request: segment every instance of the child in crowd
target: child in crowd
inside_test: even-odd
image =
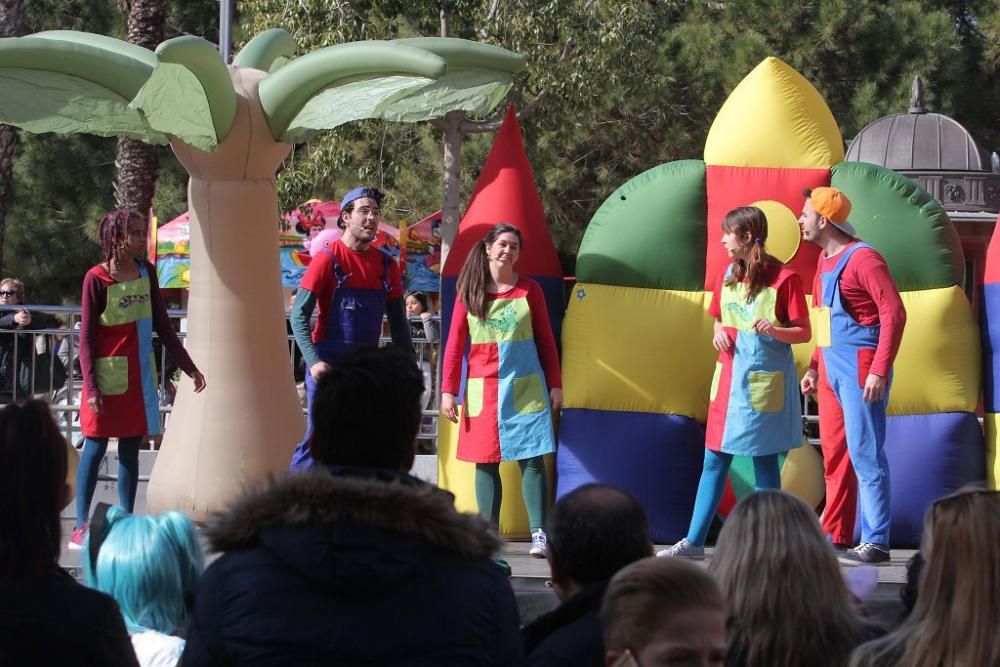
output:
[[[542,290],[537,283],[515,272],[522,243],[521,232],[513,225],[497,224],[472,248],[459,275],[456,299],[443,363],[441,409],[445,417],[458,424],[456,397],[459,389],[466,343],[471,338],[465,399],[459,436],[457,458],[476,463],[475,486],[479,510],[494,525],[498,524],[502,495],[499,462],[517,460],[522,470],[522,489],[532,535],[531,556],[545,557],[546,536],[543,530],[548,492],[543,456],[556,450],[552,418],[562,405],[562,385],[558,354]]]
[[[660,665],[702,665],[710,667],[722,667],[726,662],[725,602],[717,583],[701,568],[684,560],[646,558],[624,567],[611,580],[604,597],[601,611],[607,665],[619,667],[650,667]]]
[[[440,323],[434,319],[430,307],[430,302],[426,293],[418,290],[413,290],[405,293],[405,307],[410,326],[410,332],[419,365],[423,373],[425,390],[422,401],[423,408],[427,410],[433,397],[433,368],[436,362],[436,356],[432,354],[431,345],[440,339]]]
[[[84,279],[79,352],[83,383],[80,419],[85,442],[77,477],[76,502],[76,527],[70,539],[70,549],[81,549],[85,541],[90,504],[96,487],[98,471],[111,436],[118,439],[119,468],[117,489],[120,506],[130,513],[133,509],[138,480],[138,450],[143,437],[160,433],[159,407],[152,339],[154,329],[180,368],[194,380],[196,393],[202,391],[207,383],[188,355],[171,326],[157,283],[155,269],[145,260],[147,219],[137,212],[118,210],[106,214],[99,223],[99,235],[104,260],[89,270]]]
[[[141,667],[174,667],[182,654],[185,642],[178,634],[184,631],[195,588],[203,568],[203,558],[192,523],[180,512],[169,512],[156,516],[132,516],[119,508],[101,504],[95,514],[91,527],[85,567],[89,586],[113,596],[119,605]]]

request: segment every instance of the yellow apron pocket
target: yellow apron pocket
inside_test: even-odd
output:
[[[819,307],[814,309],[815,313],[815,321],[813,333],[817,347],[831,347],[831,309],[828,307]]]
[[[478,417],[482,411],[483,406],[484,378],[467,378],[465,405],[466,414],[470,417]]]
[[[765,371],[750,371],[749,376],[749,390],[751,406],[758,412],[765,413],[771,413],[780,412],[784,405],[784,373],[780,371],[769,372]]]
[[[515,410],[520,414],[531,414],[544,412],[546,405],[546,398],[543,391],[541,376],[536,373],[522,377],[514,377],[513,386],[514,393],[513,402]]]
[[[717,396],[722,372],[723,368],[723,364],[720,362],[716,362],[715,369],[710,390],[710,402],[715,401]]]
[[[98,388],[102,395],[122,395],[128,390],[128,356],[115,356],[113,357],[98,357],[95,361],[96,376]]]

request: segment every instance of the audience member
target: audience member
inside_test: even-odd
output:
[[[552,586],[562,603],[557,609],[540,617],[522,630],[528,665],[543,666],[604,667],[605,651],[599,614],[601,602],[610,578],[622,567],[652,554],[646,514],[641,505],[626,492],[605,484],[587,484],[562,497],[550,513],[547,526],[548,543],[547,556],[550,565]]]
[[[516,603],[509,582],[490,557],[498,547],[498,539],[481,516],[456,512],[452,495],[407,474],[414,460],[423,385],[411,352],[394,347],[345,352],[318,379],[312,403],[311,456],[318,466],[275,480],[249,493],[212,521],[206,533],[214,550],[225,553],[207,569],[199,584],[183,662],[185,667],[244,664],[267,665],[522,665]]]
[[[0,514],[0,629],[0,665],[73,665],[132,666],[137,664],[121,615],[114,600],[108,596],[80,585],[58,565],[61,538],[60,511],[73,497],[67,479],[68,446],[60,433],[47,404],[33,399],[22,405],[8,405],[0,411],[0,507],[5,508]]]
[[[607,666],[628,667],[652,667],[672,665],[688,665],[706,667],[722,667],[726,657],[726,641],[724,599],[717,584],[702,568],[686,560],[670,558],[646,558],[625,567],[612,578],[605,595],[601,610]]]
[[[405,292],[405,307],[407,316],[409,320],[410,332],[418,362],[423,374],[425,389],[421,403],[424,410],[428,409],[433,398],[433,368],[436,364],[436,357],[430,346],[440,340],[440,323],[433,318],[427,293],[417,290]]]
[[[919,595],[919,581],[925,566],[925,561],[921,552],[917,551],[910,558],[907,562],[906,569],[906,580],[903,586],[900,590],[900,600],[903,606],[903,610],[900,616],[905,620],[912,613]]]
[[[0,311],[0,329],[18,333],[0,334],[0,402],[10,402],[16,398],[30,398],[33,392],[41,394],[53,388],[53,383],[61,385],[66,379],[62,368],[52,370],[52,374],[59,373],[60,379],[55,383],[49,376],[50,369],[46,363],[37,364],[40,375],[34,372],[33,357],[35,339],[30,333],[19,333],[25,330],[47,328],[57,326],[57,319],[48,314],[21,309]],[[23,282],[15,278],[0,279],[0,305],[10,306],[23,303],[25,291]],[[25,368],[32,371],[26,383],[21,380],[22,372]],[[57,359],[53,364],[60,364]]]
[[[833,550],[823,534],[814,512],[798,498],[778,490],[766,490],[752,494],[738,503],[723,526],[709,570],[714,574],[728,601],[727,625],[729,654],[726,664],[732,667],[800,667],[804,665],[845,666],[853,648],[877,635],[879,630],[864,620],[843,579]]]
[[[859,647],[852,656],[851,667],[920,667],[1000,665],[1000,643],[997,639],[997,602],[1000,597],[1000,491],[964,490],[935,502],[926,513],[921,548],[925,563],[920,580],[920,589],[912,613],[897,630],[887,636]]]
[[[167,512],[161,515],[133,516],[116,507],[102,504],[95,514],[88,537],[87,557],[85,561],[88,583],[93,587],[114,597],[119,606],[141,667],[175,667],[186,643],[179,635],[185,631],[189,603],[193,598],[195,586],[203,568],[203,558],[192,523],[180,512]]]

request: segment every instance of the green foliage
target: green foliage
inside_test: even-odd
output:
[[[776,55],[803,73],[823,93],[847,140],[876,118],[907,109],[912,78],[919,73],[926,85],[928,110],[953,115],[990,151],[1000,149],[1000,0],[733,0],[706,2],[687,0],[500,0],[497,14],[488,21],[492,0],[246,0],[239,3],[238,42],[270,27],[283,26],[297,38],[299,55],[344,41],[439,35],[443,10],[449,35],[490,42],[526,55],[529,67],[517,77],[509,99],[522,108],[544,90],[544,100],[520,122],[540,193],[558,247],[565,257],[573,257],[588,221],[611,192],[632,177],[665,161],[702,157],[705,137],[718,110],[734,86],[767,55]],[[100,212],[111,205],[114,141],[88,138],[21,137],[5,261],[9,271],[27,279],[33,296],[76,300],[83,269],[96,258],[96,246],[87,234]],[[442,207],[442,136],[431,124],[397,124],[363,120],[296,148],[278,176],[281,205],[287,210],[313,197],[333,199],[362,181],[387,190],[390,220],[405,216],[411,223]],[[60,27],[120,35],[124,23],[112,0],[33,0],[28,3],[27,31]],[[217,40],[217,2],[206,0],[170,4],[166,36],[189,33]],[[166,149],[154,207],[162,223],[186,210],[186,176]],[[467,201],[494,134],[467,134],[462,148],[461,201]]]

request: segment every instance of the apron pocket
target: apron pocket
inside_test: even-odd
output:
[[[750,371],[749,376],[749,390],[751,406],[758,412],[765,413],[771,413],[780,412],[784,406],[784,373],[780,371]]]
[[[722,362],[716,362],[716,363],[710,390],[710,402],[714,402],[717,397],[723,366]]]
[[[113,357],[100,357],[95,360],[96,377],[98,388],[102,395],[122,395],[128,390],[128,356],[115,356]]]
[[[514,393],[513,402],[516,412],[520,414],[532,414],[544,412],[546,406],[546,402],[540,375],[536,373],[522,377],[514,377],[513,382]]]
[[[468,378],[467,382],[465,403],[466,413],[469,417],[476,417],[481,414],[483,406],[484,378]]]

